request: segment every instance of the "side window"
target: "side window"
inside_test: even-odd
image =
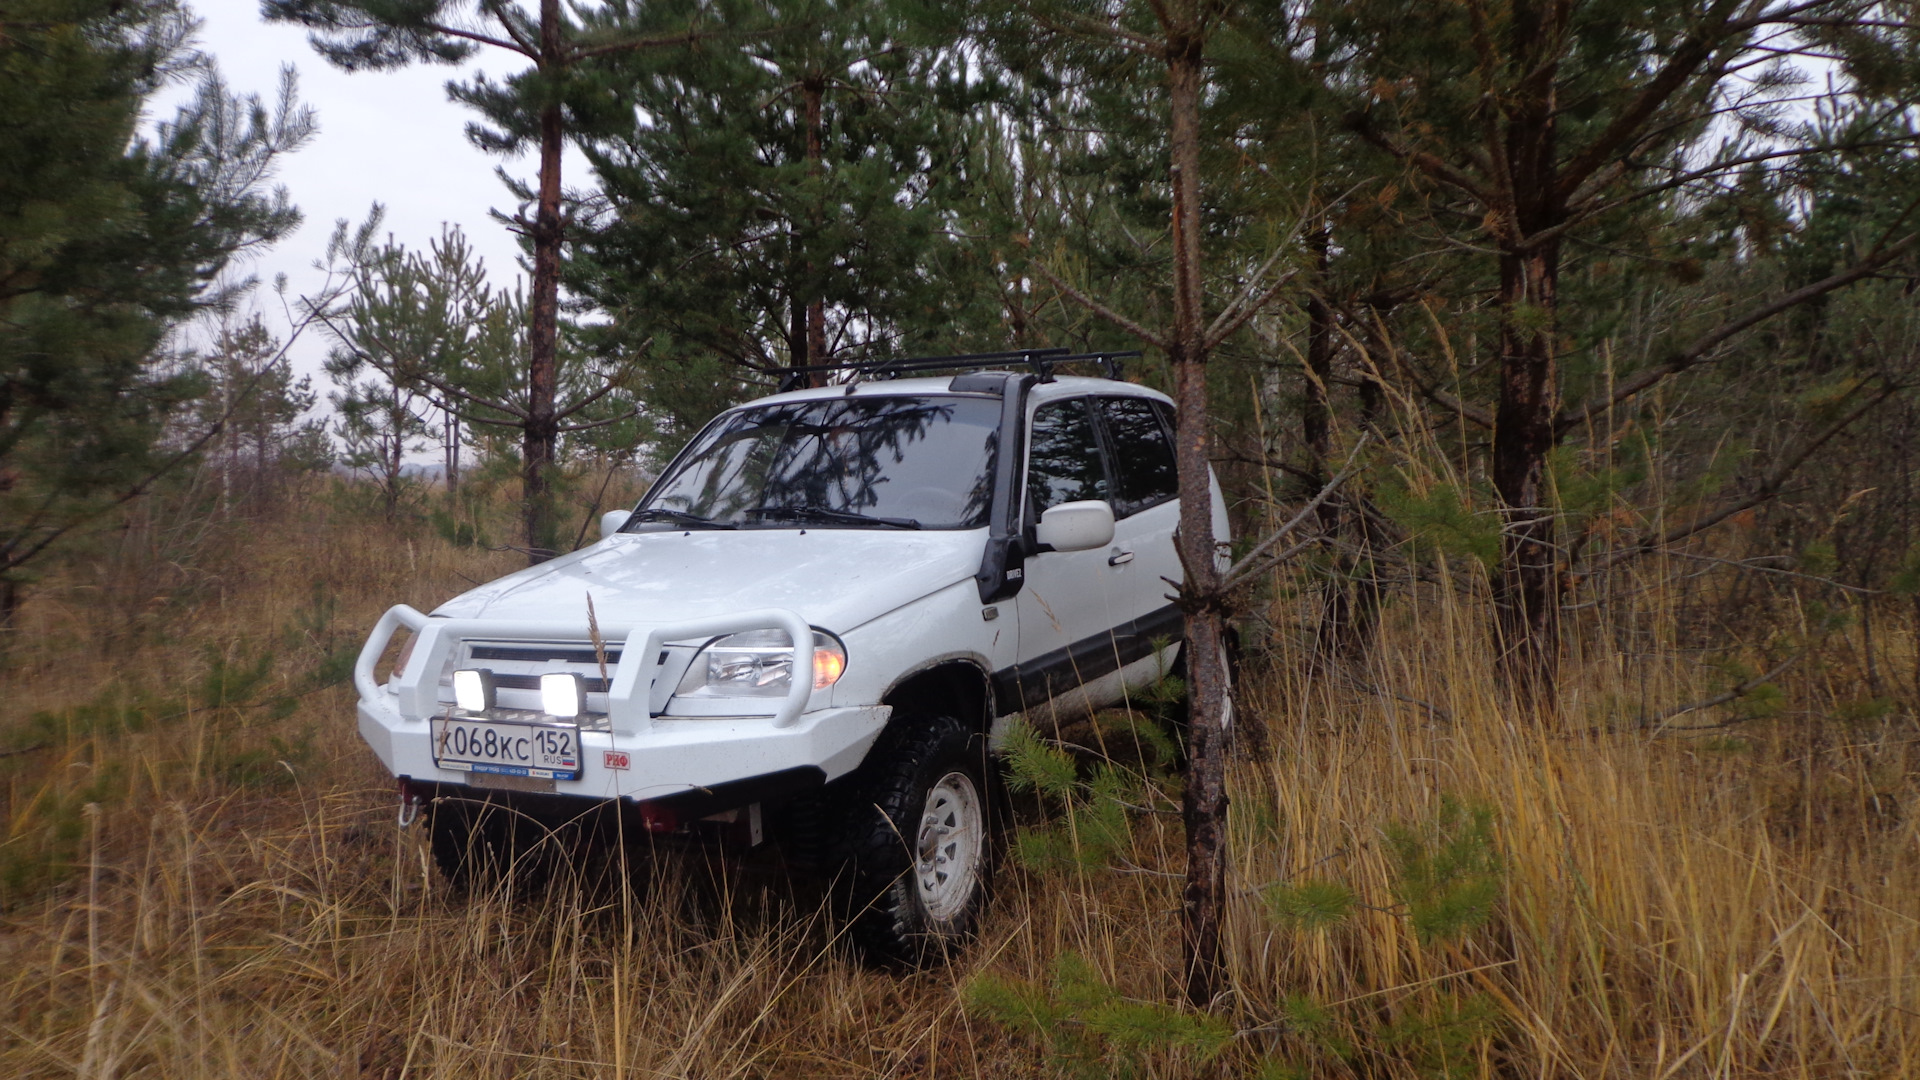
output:
[[[1094,426],[1085,398],[1045,404],[1036,410],[1028,445],[1027,502],[1026,521],[1034,523],[1045,509],[1065,502],[1110,499],[1110,488]]]
[[[1125,515],[1175,497],[1178,489],[1174,447],[1154,401],[1135,397],[1103,397],[1099,401],[1117,471],[1118,513]]]

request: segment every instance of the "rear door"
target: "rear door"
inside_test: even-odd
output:
[[[1184,619],[1169,597],[1184,576],[1172,540],[1179,515],[1176,468],[1170,418],[1161,402],[1140,396],[1107,395],[1094,399],[1112,461],[1116,533],[1107,561],[1113,578],[1111,582],[1116,659],[1122,666],[1144,658],[1158,646],[1180,639]],[[1142,672],[1136,683],[1153,681],[1161,672]]]

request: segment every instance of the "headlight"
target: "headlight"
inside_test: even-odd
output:
[[[731,635],[711,642],[696,657],[677,689],[676,694],[717,697],[785,698],[791,686],[793,651],[789,634],[783,630],[769,629]],[[846,650],[834,636],[816,630],[813,636],[812,678],[814,690],[826,689],[836,682],[846,667]]]

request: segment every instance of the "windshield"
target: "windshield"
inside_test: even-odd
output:
[[[1001,403],[985,398],[942,396],[819,399],[746,409],[724,416],[703,432],[656,485],[635,516],[636,528],[653,521],[671,527],[794,527],[798,526],[972,529],[987,524]]]

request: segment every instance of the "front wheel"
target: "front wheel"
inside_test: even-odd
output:
[[[926,720],[898,718],[850,783],[836,837],[851,938],[869,958],[883,963],[917,966],[935,962],[972,937],[986,904],[996,854],[986,736],[958,719],[943,716]]]
[[[541,849],[544,830],[509,807],[483,798],[440,797],[430,809],[429,827],[430,847],[435,862],[456,893],[490,890],[507,882],[516,896],[532,895],[545,885],[550,875],[551,853]]]

